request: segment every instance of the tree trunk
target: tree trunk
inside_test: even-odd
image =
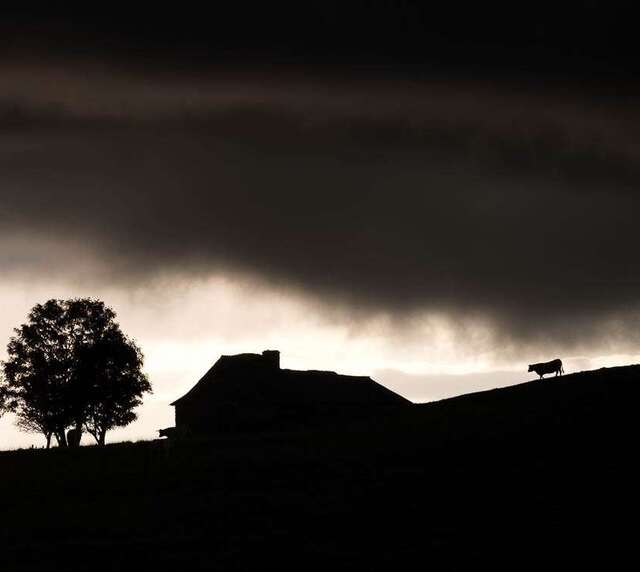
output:
[[[70,447],[79,447],[81,441],[83,430],[83,422],[80,420],[76,422],[74,429],[76,433],[74,436],[74,441],[70,443],[69,437],[69,433],[67,433],[67,445]]]
[[[99,433],[98,444],[100,446],[105,446],[106,438],[106,430],[104,430]]]
[[[55,436],[58,443],[58,447],[62,448],[66,448],[67,446],[66,436],[64,430],[63,431],[55,433]]]
[[[50,447],[52,435],[51,433],[47,433],[45,434],[46,438],[46,449],[50,449]]]

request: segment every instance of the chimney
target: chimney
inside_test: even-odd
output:
[[[278,370],[280,369],[280,352],[277,350],[266,350],[262,352],[263,359],[264,358],[266,363],[271,367]]]

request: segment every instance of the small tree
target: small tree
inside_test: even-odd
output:
[[[8,360],[2,363],[3,378],[0,382],[0,401],[3,411],[11,411],[17,414],[17,426],[24,430],[40,432],[45,436],[49,447],[52,435],[56,437],[59,446],[66,446],[66,429],[72,426],[79,431],[84,427],[96,427],[90,417],[96,411],[103,411],[101,419],[111,418],[110,422],[100,421],[97,441],[103,444],[107,429],[128,423],[135,419],[132,409],[139,404],[141,395],[151,390],[148,380],[141,372],[142,355],[135,343],[124,336],[115,320],[115,313],[101,301],[92,299],[74,299],[70,300],[51,300],[35,306],[29,314],[27,323],[17,328],[8,345]],[[110,368],[108,374],[99,374],[98,362]],[[101,384],[110,387],[111,397],[107,400],[102,393],[107,390]],[[112,403],[118,406],[102,406],[98,403]],[[119,374],[128,381],[122,383]],[[117,395],[121,389],[125,397]]]
[[[117,328],[113,328],[94,344],[83,349],[79,356],[78,379],[81,389],[78,393],[86,404],[84,414],[84,427],[94,438],[98,445],[104,445],[106,432],[113,428],[127,425],[138,418],[134,410],[141,402],[143,394],[152,390],[147,378],[141,371],[143,357],[140,349]]]

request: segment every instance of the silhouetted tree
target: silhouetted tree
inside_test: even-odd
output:
[[[78,379],[81,389],[78,393],[85,403],[84,418],[84,427],[94,438],[99,445],[104,445],[106,432],[115,427],[126,426],[137,418],[134,410],[141,402],[143,394],[152,390],[148,380],[141,370],[143,361],[142,353],[135,343],[129,339],[117,328],[112,328],[93,345],[84,347],[79,354]]]
[[[3,378],[0,382],[0,401],[3,411],[11,411],[17,414],[17,426],[24,430],[40,432],[45,436],[48,448],[53,435],[61,447],[67,446],[65,431],[70,427],[75,428],[78,439],[84,426],[102,444],[107,430],[115,426],[125,425],[136,418],[132,410],[138,404],[143,393],[151,390],[148,380],[141,371],[143,356],[135,343],[124,336],[115,320],[115,313],[101,301],[92,299],[74,299],[70,300],[51,300],[35,306],[29,314],[27,323],[17,328],[7,347],[8,359],[2,363]]]

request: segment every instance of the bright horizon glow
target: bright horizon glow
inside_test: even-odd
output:
[[[431,401],[459,394],[523,382],[531,379],[524,362],[505,359],[492,350],[490,334],[480,325],[468,324],[466,345],[443,315],[417,316],[401,329],[386,315],[360,320],[341,308],[327,309],[300,296],[243,278],[220,275],[198,280],[160,278],[144,286],[126,287],[65,284],[61,281],[45,283],[14,276],[0,284],[2,307],[0,322],[0,357],[5,358],[5,349],[13,328],[24,322],[32,306],[49,298],[98,297],[116,310],[123,331],[137,341],[145,355],[145,369],[155,389],[138,410],[139,419],[128,427],[108,432],[107,442],[157,438],[157,429],[173,425],[173,409],[169,404],[188,391],[221,355],[276,349],[281,351],[282,367],[293,369],[325,369],[347,374],[367,375],[415,402]],[[639,355],[562,356],[567,372],[639,362]],[[0,418],[0,449],[42,446],[44,441],[40,435],[19,432],[13,425],[12,415]],[[83,443],[90,443],[90,437],[84,436]]]

